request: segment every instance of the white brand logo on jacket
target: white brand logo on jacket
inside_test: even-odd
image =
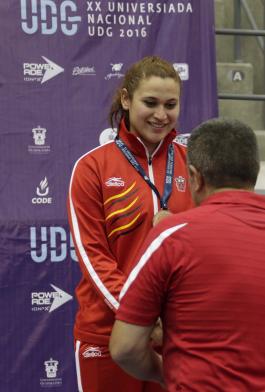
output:
[[[84,358],[97,357],[101,357],[102,355],[101,351],[100,351],[99,347],[88,347],[82,354]]]
[[[108,179],[105,183],[106,186],[109,187],[122,187],[126,184],[125,183],[121,178],[114,177],[112,177]]]
[[[179,176],[175,178],[175,180],[178,191],[183,192],[185,192],[186,188],[186,181],[184,177],[183,176]]]

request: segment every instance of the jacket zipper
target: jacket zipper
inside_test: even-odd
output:
[[[154,176],[153,168],[152,163],[152,156],[148,156],[148,174],[151,182],[155,185]],[[158,201],[157,196],[153,190],[152,191],[153,204],[154,212],[154,216],[158,211]]]
[[[156,149],[151,156],[149,153],[146,147],[139,137],[137,137],[137,138],[144,147],[146,152],[147,159],[148,165],[148,174],[151,181],[154,185],[155,185],[153,169],[152,164],[152,160],[154,156],[159,149],[163,141],[161,141]],[[158,200],[158,199],[154,191],[152,190],[151,189],[153,201],[154,216],[158,211],[159,209]]]

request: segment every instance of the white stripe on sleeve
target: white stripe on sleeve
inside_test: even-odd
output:
[[[82,243],[80,233],[78,222],[72,199],[71,188],[72,190],[72,182],[74,174],[75,169],[79,161],[82,157],[76,162],[71,178],[69,193],[70,208],[70,212],[72,221],[73,228],[73,232],[78,250],[86,267],[89,274],[98,288],[104,296],[106,300],[106,302],[110,304],[113,308],[118,309],[119,303],[115,298],[105,286],[99,277],[97,273],[93,267],[85,250]]]
[[[126,281],[121,291],[119,296],[119,300],[121,300],[129,288],[130,286],[137,277],[139,273],[144,266],[152,255],[161,245],[165,239],[178,230],[179,230],[188,224],[184,223],[167,229],[161,233],[158,237],[154,239],[140,259],[139,261],[131,272]]]

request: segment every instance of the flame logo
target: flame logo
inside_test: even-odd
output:
[[[45,176],[44,181],[43,179],[40,183],[40,184],[39,188],[38,186],[36,191],[37,195],[42,197],[48,195],[49,191],[48,182],[47,178]]]

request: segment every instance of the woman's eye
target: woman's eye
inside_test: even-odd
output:
[[[168,109],[172,109],[176,107],[176,102],[171,102],[173,103],[168,103],[164,106]]]
[[[156,103],[157,102],[151,101],[144,101],[146,106],[151,107],[155,107]]]

